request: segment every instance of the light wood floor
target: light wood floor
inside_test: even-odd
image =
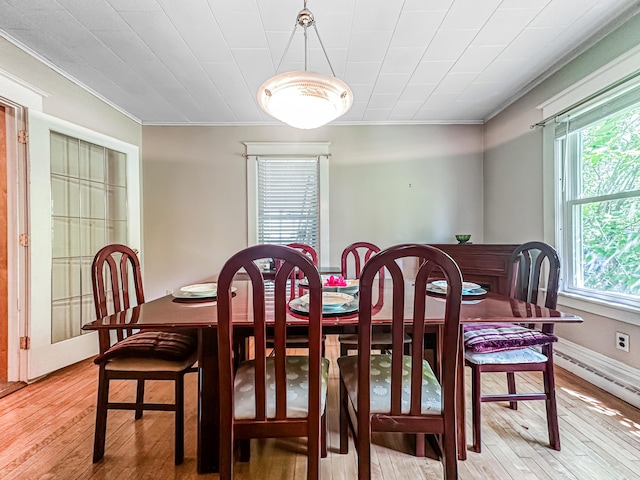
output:
[[[91,463],[97,381],[97,368],[88,360],[54,373],[47,378],[0,399],[0,479],[90,479],[145,480],[218,478],[217,474],[197,475],[195,459],[197,385],[195,373],[188,376],[186,390],[185,463],[178,467],[173,466],[173,416],[165,412],[146,412],[141,420],[134,421],[132,412],[109,412],[106,455],[97,466]],[[484,404],[483,453],[468,452],[468,460],[459,463],[461,479],[535,480],[544,479],[618,480],[640,478],[640,411],[562,370],[558,369],[556,376],[559,405],[562,452],[549,450],[542,402],[522,402],[516,412],[501,404]],[[235,464],[236,479],[282,480],[306,478],[305,442],[292,439],[253,441],[251,462]],[[411,455],[411,441],[400,435],[376,436],[372,459],[374,478],[389,480],[409,480],[441,477],[441,464],[432,458],[417,458]],[[338,439],[336,343],[329,338],[327,349],[332,361],[329,395],[329,457],[322,460],[322,480],[347,480],[355,478],[356,454],[352,444],[348,456],[337,453]],[[157,382],[148,387],[148,394],[159,401],[172,395],[169,385]],[[124,382],[114,385],[114,398],[134,393],[133,385]],[[495,376],[484,382],[485,388],[494,390],[503,385],[502,377]],[[538,377],[529,374],[518,384],[525,392]]]

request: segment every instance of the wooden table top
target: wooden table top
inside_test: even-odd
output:
[[[135,325],[139,328],[168,329],[187,328],[212,328],[217,326],[217,309],[215,300],[199,301],[175,299],[169,295],[145,303],[127,310],[84,325],[83,330],[98,330],[130,327]],[[473,303],[463,302],[461,309],[461,321],[465,323],[486,322],[520,322],[525,321],[535,323],[582,323],[582,318],[555,310],[530,304],[489,292],[485,298]],[[232,302],[234,324],[240,325],[252,322],[250,283],[244,280],[234,281],[237,290]],[[426,323],[437,325],[443,322],[445,304],[443,300],[430,297],[427,302]],[[345,326],[358,324],[358,313],[342,317],[323,317],[323,326]],[[373,323],[387,324],[391,317],[391,301],[384,302],[373,316]],[[407,283],[405,290],[406,294],[405,307],[409,315],[412,306],[413,286]],[[305,323],[306,319],[289,312],[290,324]],[[386,283],[383,298],[392,298],[390,285]]]

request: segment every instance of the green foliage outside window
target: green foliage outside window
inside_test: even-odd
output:
[[[581,230],[581,244],[576,244],[576,256],[582,255],[582,259],[576,258],[582,265],[582,285],[576,286],[602,291],[640,296],[640,105],[618,113],[582,130],[580,134],[580,146],[578,198],[594,200],[574,206],[574,218],[578,223],[573,227]],[[606,198],[614,194],[617,198]]]

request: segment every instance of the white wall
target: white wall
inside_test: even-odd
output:
[[[311,131],[299,131],[286,126],[256,127],[143,127],[143,159],[145,258],[145,287],[148,298],[153,298],[169,290],[216,273],[228,257],[247,245],[246,164],[243,141],[331,141],[330,175],[330,250],[331,266],[338,266],[341,250],[351,242],[366,240],[383,247],[404,242],[428,242],[455,243],[454,233],[471,233],[475,241],[482,241],[482,127],[477,125],[425,126],[330,126]]]
[[[543,210],[543,202],[552,205],[554,199],[545,199],[542,195],[553,195],[553,180],[552,165],[543,159],[543,132],[541,128],[530,130],[530,125],[543,119],[538,106],[640,43],[640,15],[636,15],[616,30],[485,124],[484,137],[485,148],[484,157],[484,238],[487,243],[520,243],[524,241],[538,239],[553,243],[554,239],[552,212]],[[584,306],[579,310],[567,307],[560,298],[561,310],[580,314],[586,322],[579,326],[558,327],[559,334],[566,339],[640,369],[640,327],[611,318],[616,312],[609,315],[596,314],[595,307]],[[630,334],[631,353],[626,353],[616,349],[614,339],[616,330]]]
[[[139,146],[141,141],[141,125],[59,74],[38,60],[29,55],[0,36],[0,72],[4,71],[33,86],[44,93],[43,102],[43,112],[56,117],[126,142]]]

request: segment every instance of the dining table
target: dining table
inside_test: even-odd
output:
[[[177,298],[172,295],[167,295],[85,324],[83,330],[98,331],[101,343],[108,341],[110,330],[125,329],[146,329],[178,331],[182,329],[197,329],[199,341],[198,366],[200,370],[198,392],[197,471],[201,473],[217,472],[219,468],[219,417],[217,339],[217,310],[215,298]],[[578,316],[524,302],[488,291],[482,298],[463,298],[460,314],[461,323],[502,322],[542,324],[542,328],[547,330],[557,323],[579,323],[583,320]],[[250,282],[240,275],[233,282],[232,319],[234,328],[251,327],[253,318],[251,303],[252,298]],[[464,411],[464,352],[461,334],[457,389],[457,414],[459,459],[466,459],[466,445]],[[356,329],[358,322],[357,309],[348,309],[344,314],[338,314],[334,311],[323,316],[323,334],[338,334]],[[391,302],[383,300],[392,298],[390,280],[379,286],[377,302],[373,309],[372,324],[382,326],[391,324]],[[445,303],[440,297],[428,302],[424,325],[433,327],[436,331],[443,323]],[[299,325],[302,329],[306,321],[304,314],[294,308],[288,311],[287,324],[294,328]],[[413,287],[409,279],[405,289],[407,297],[405,303],[406,318],[411,319]]]

